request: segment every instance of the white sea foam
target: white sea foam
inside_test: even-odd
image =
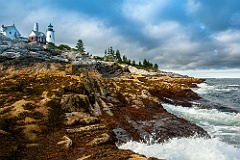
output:
[[[236,84],[228,85],[217,86],[216,84],[216,86],[212,86],[206,83],[201,83],[196,85],[198,86],[197,88],[193,88],[193,92],[194,91],[199,94],[201,95],[206,94],[208,94],[210,92],[228,92],[235,91],[239,90],[239,87],[240,85]]]
[[[132,150],[137,153],[142,154],[148,157],[155,157],[160,159],[175,160],[230,160],[239,160],[240,158],[240,149],[234,147],[230,145],[220,141],[219,139],[215,138],[211,139],[197,138],[183,138],[179,139],[175,138],[166,143],[149,145],[132,141],[119,146],[120,149],[128,149]]]
[[[197,84],[198,88],[193,88],[194,91],[199,94],[206,94],[210,91],[215,89],[215,87],[213,86],[211,86],[206,83],[199,83],[201,84]]]
[[[169,111],[169,112],[173,113],[178,116],[188,119],[193,122],[199,124],[206,123],[214,125],[234,126],[240,126],[240,113],[221,112],[216,109],[210,109],[192,108],[177,106],[167,104],[163,104],[163,107]]]
[[[173,160],[201,160],[205,159],[212,160],[240,160],[240,114],[234,113],[230,113],[220,112],[214,109],[208,110],[209,109],[190,108],[178,106],[175,106],[167,104],[163,104],[164,108],[170,112],[178,116],[189,120],[201,126],[206,130],[207,130],[212,137],[211,139],[199,138],[175,138],[166,143],[149,145],[132,141],[122,145],[118,148],[125,149],[129,149],[133,151],[144,155],[148,157],[154,157],[162,159]]]
[[[215,109],[210,109],[190,108],[178,106],[175,106],[167,104],[163,104],[164,108],[169,112],[186,119],[202,127],[213,137],[217,137],[223,141],[227,143],[231,144],[239,148],[240,148],[240,113],[221,112]]]
[[[231,84],[233,85],[227,85],[227,87],[240,87],[240,85],[236,84]]]
[[[215,91],[220,92],[229,92],[234,91],[239,89],[237,88],[217,88],[219,89],[215,89]]]
[[[130,149],[136,152],[144,155],[148,157],[155,157],[160,159],[175,160],[201,160],[205,159],[212,160],[240,160],[240,113],[236,113],[222,112],[216,109],[212,109],[190,108],[179,106],[175,106],[167,104],[163,104],[163,106],[168,112],[172,113],[177,116],[188,120],[202,127],[209,133],[212,138],[211,139],[197,138],[175,138],[166,143],[149,145],[132,141],[122,145],[118,148],[126,149]],[[200,95],[208,99],[213,100],[217,102],[225,102],[222,104],[230,104],[230,107],[234,108],[234,104],[238,103],[236,104],[238,110],[239,108],[238,101],[236,102],[239,98],[239,82],[234,80],[229,80],[227,81],[223,80],[219,80],[215,81],[209,80],[209,84],[205,83],[198,84],[198,88],[194,88],[193,90]],[[231,96],[233,97],[231,100]]]

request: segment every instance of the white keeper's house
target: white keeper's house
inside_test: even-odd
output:
[[[21,36],[20,32],[18,31],[15,25],[16,24],[14,24],[10,26],[6,26],[2,25],[1,28],[1,32],[0,33],[9,38],[14,39],[19,39]]]

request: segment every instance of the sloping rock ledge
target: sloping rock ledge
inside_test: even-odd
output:
[[[208,133],[198,126],[186,120],[169,113],[162,107],[161,103],[168,103],[176,105],[192,106],[191,101],[200,99],[200,97],[189,88],[205,80],[187,77],[175,78],[171,78],[167,76],[153,75],[142,75],[130,73],[131,68],[121,67],[116,64],[110,64],[83,65],[80,61],[72,63],[65,61],[59,61],[31,56],[3,58],[0,63],[0,81],[1,85],[0,92],[0,159],[37,159],[41,160],[50,159],[55,160],[64,159],[76,159],[80,160],[95,159],[154,159],[138,155],[129,150],[121,150],[116,147],[116,143],[123,143],[130,140],[141,141],[148,143],[162,143],[173,137],[203,136],[208,137]],[[6,55],[10,55],[9,49],[3,49],[0,51]],[[28,54],[34,54],[31,52],[27,49]]]
[[[116,147],[116,143],[122,143],[131,140],[149,142],[149,138],[154,142],[163,142],[174,137],[207,136],[207,134],[203,129],[188,121],[177,117],[169,113],[162,107],[161,102],[179,105],[191,106],[190,100],[196,100],[200,98],[188,87],[203,81],[202,79],[189,78],[147,77],[128,73],[124,76],[105,78],[95,70],[86,70],[83,68],[77,68],[71,64],[31,60],[30,65],[20,63],[27,61],[14,59],[15,62],[6,61],[0,64],[2,68],[0,80],[1,84],[0,95],[0,114],[1,118],[0,125],[0,139],[1,143],[0,158],[31,159],[70,159],[133,159],[134,155],[133,151],[120,150]],[[78,76],[73,74],[78,72]]]

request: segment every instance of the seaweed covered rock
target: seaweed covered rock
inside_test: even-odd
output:
[[[1,69],[0,80],[1,84],[0,93],[0,117],[0,140],[1,142],[0,159],[135,159],[148,159],[129,150],[121,150],[117,148],[116,143],[123,143],[131,140],[156,143],[162,143],[167,140],[174,137],[187,137],[195,135],[204,136],[209,136],[202,128],[186,120],[169,113],[162,107],[161,102],[170,103],[175,105],[184,104],[191,107],[191,101],[200,98],[189,88],[202,81],[201,79],[187,78],[171,78],[167,77],[135,75],[130,73],[127,69],[122,68],[116,64],[108,65],[97,68],[79,66],[68,63],[41,60],[30,57],[28,58],[19,58],[8,60],[0,63]]]

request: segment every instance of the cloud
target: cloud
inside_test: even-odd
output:
[[[143,23],[147,23],[152,21],[156,18],[157,14],[159,14],[164,7],[164,6],[170,2],[170,0],[150,0],[152,1],[146,0],[134,0],[128,1],[130,0],[124,0],[122,7],[122,13],[125,17],[130,19],[130,20]]]
[[[240,25],[240,12],[236,12],[238,13],[233,13],[231,17],[230,23],[235,27],[238,27],[239,29]]]
[[[195,0],[187,0],[187,11],[192,14],[197,13],[201,7],[201,3],[199,1]]]
[[[103,56],[104,50],[111,46],[115,49],[120,49],[121,53],[124,54],[133,53],[129,57],[133,58],[132,56],[134,55],[133,51],[136,53],[142,53],[143,48],[139,46],[138,42],[131,41],[126,37],[122,36],[118,29],[113,26],[109,26],[105,20],[96,18],[94,17],[90,17],[84,13],[70,12],[66,12],[55,10],[52,11],[51,18],[48,14],[44,15],[48,9],[41,9],[38,15],[44,19],[52,19],[52,24],[54,24],[56,32],[56,40],[59,44],[61,43],[70,45],[71,47],[75,47],[76,43],[78,39],[82,39],[84,43],[87,52],[89,52],[95,55]],[[59,12],[61,15],[60,17]]]
[[[39,1],[30,1],[25,5],[23,0],[14,1],[10,0],[8,4],[4,3],[0,7],[0,19],[4,25],[10,25],[14,19],[17,27],[23,36],[28,36],[32,29],[34,22],[38,22],[42,32],[45,32],[49,22],[53,24],[55,30],[57,44],[67,44],[74,48],[78,39],[82,39],[85,45],[86,50],[92,54],[102,56],[105,49],[111,46],[115,49],[119,49],[121,53],[131,59],[139,60],[148,59],[152,62],[158,64],[160,69],[166,70],[181,69],[203,69],[240,68],[240,51],[239,44],[240,40],[239,19],[240,15],[238,7],[240,5],[240,1],[234,0],[231,3],[224,0],[215,1],[203,0],[188,0],[184,1],[164,0],[127,0],[112,2],[105,6],[91,3],[98,3],[97,0],[86,2],[72,1],[68,3],[64,1],[49,1],[45,0]],[[20,6],[21,10],[17,10]]]
[[[216,40],[222,43],[232,44],[233,43],[239,43],[240,41],[240,30],[230,29],[227,30],[222,32],[217,33],[214,37]]]
[[[211,68],[215,69],[238,68],[240,67],[239,60],[240,62],[240,49],[239,45],[240,39],[240,31],[234,30],[229,30],[215,34],[206,41],[201,40],[193,41],[190,34],[188,33],[187,28],[175,22],[170,22],[168,23],[158,24],[159,28],[154,28],[157,26],[147,27],[150,33],[148,35],[153,37],[157,41],[162,44],[152,50],[148,52],[148,57],[152,58],[154,62],[159,64],[160,68],[169,69],[180,69],[184,70],[189,69],[207,69]],[[167,27],[163,27],[166,25]]]
[[[224,0],[213,1],[205,0],[187,0],[187,6],[186,8],[188,12],[193,14],[191,15],[194,19],[194,20],[199,22],[205,25],[206,27],[214,32],[217,32],[222,31],[227,29],[231,26],[238,24],[239,10],[238,6],[240,6],[240,1],[236,0],[232,0],[231,2]]]
[[[158,16],[154,14],[165,14],[166,10],[169,6],[170,1],[163,4],[157,4],[146,1],[140,1],[143,3],[137,4],[129,2],[125,4],[123,10],[126,16],[133,21],[142,24],[138,26],[139,31],[148,41],[145,45],[151,46],[148,50],[144,50],[144,55],[154,62],[159,64],[160,68],[169,69],[207,69],[212,68],[219,69],[224,68],[239,67],[239,64],[235,63],[235,62],[239,61],[239,48],[236,42],[239,41],[239,37],[238,32],[226,31],[227,24],[222,24],[226,22],[226,17],[224,14],[224,9],[222,10],[226,2],[222,2],[219,6],[208,1],[188,0],[186,4],[186,14],[191,14],[187,18],[191,19],[194,18],[194,21],[189,21],[178,19],[179,20],[172,19],[171,15],[169,15],[169,19],[154,20]],[[219,12],[222,16],[220,19],[215,12]],[[233,15],[236,25],[236,18],[238,14]],[[230,15],[228,9],[226,15]],[[142,16],[141,13],[147,13]],[[223,16],[223,21],[220,20]],[[182,18],[186,18],[183,15]],[[141,57],[145,57],[142,54]]]
[[[155,24],[146,24],[143,29],[142,31],[145,35],[146,36],[155,39],[163,40],[175,38],[180,38],[182,36],[186,36],[182,34],[184,29],[182,28],[180,24],[174,21],[166,21],[161,23]]]
[[[240,40],[240,30],[230,29],[227,30],[222,32],[221,32],[215,35],[214,37],[217,42],[223,45],[223,50],[226,55],[225,59],[223,59],[227,62],[229,62],[230,63],[225,66],[234,67],[240,67],[240,62],[239,64],[240,58],[240,48],[239,44]]]

